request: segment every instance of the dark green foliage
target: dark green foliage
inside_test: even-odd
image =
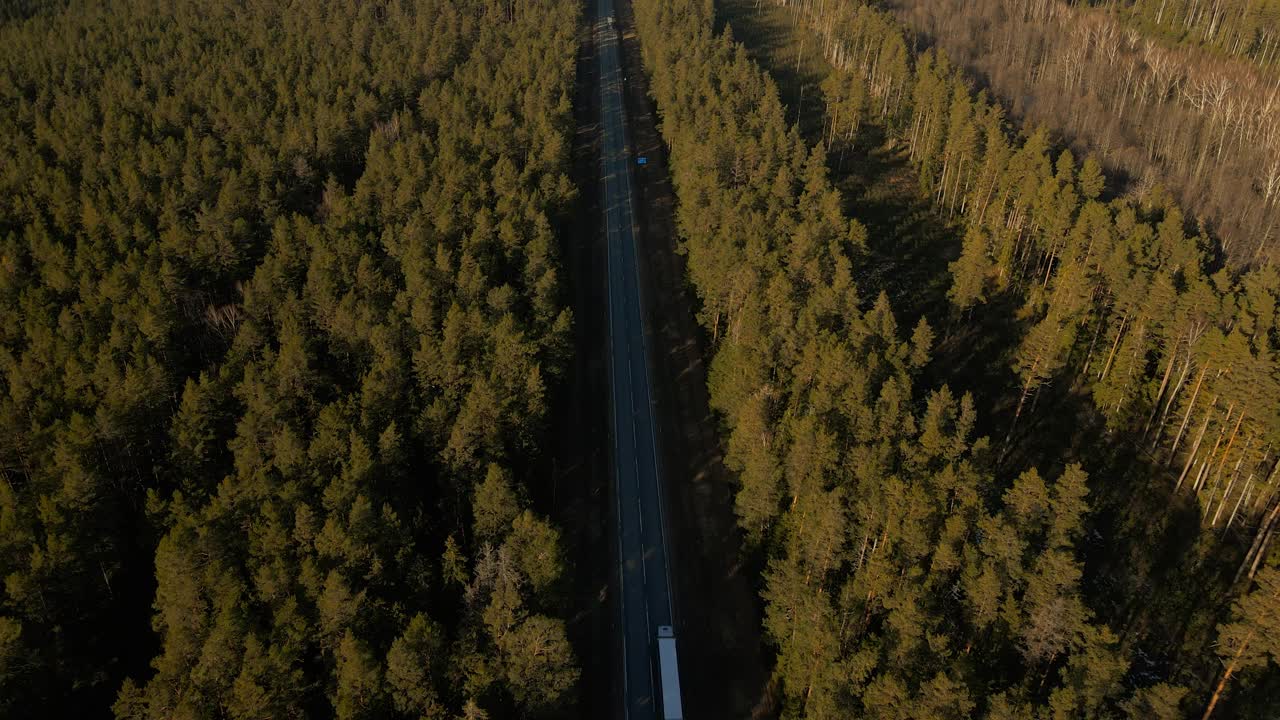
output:
[[[680,222],[691,276],[703,302],[703,323],[718,342],[710,379],[713,402],[728,424],[728,462],[742,472],[738,506],[744,528],[767,550],[765,629],[778,648],[777,675],[787,696],[785,717],[965,717],[997,689],[1095,708],[1113,694],[1095,687],[1114,681],[1125,665],[1112,659],[1115,636],[1094,622],[1077,589],[1081,573],[1074,551],[1086,510],[1084,474],[1073,465],[1049,486],[1032,470],[1003,493],[989,471],[988,441],[973,437],[973,403],[942,388],[918,404],[912,398],[913,373],[928,361],[933,331],[923,322],[906,343],[885,298],[862,304],[851,283],[865,232],[844,220],[823,167],[783,122],[774,88],[728,38],[709,35],[710,15],[696,5],[643,3],[637,11],[681,194]],[[1051,694],[1041,678],[1057,669],[1062,679]]]
[[[1239,589],[1197,559],[1182,578],[1212,575],[1213,582],[1169,628],[1145,629],[1115,609],[1144,603],[1142,586],[1123,599],[1107,596],[1106,582],[1173,581],[1123,569],[1126,551],[1163,563],[1162,549],[1098,535],[1089,500],[1100,486],[1113,514],[1129,480],[1148,486],[1131,497],[1162,497],[1168,513],[1181,470],[1206,528],[1246,528],[1264,568],[1276,518],[1276,337],[1271,319],[1276,280],[1270,269],[1235,275],[1217,271],[1204,237],[1187,235],[1180,210],[1157,190],[1135,199],[1111,200],[1098,162],[1057,149],[1044,129],[1019,135],[1010,130],[1002,107],[971,88],[942,53],[909,54],[906,34],[892,17],[865,3],[787,3],[836,69],[821,87],[828,113],[817,139],[828,151],[850,122],[874,123],[902,144],[923,192],[960,229],[950,297],[958,313],[930,307],[950,336],[972,315],[1021,304],[1007,367],[1013,392],[985,387],[982,408],[1004,405],[1006,422],[1035,412],[1044,388],[1076,386],[1132,450],[1171,460],[1172,472],[1132,462],[1133,476],[1089,478],[1081,465],[1042,455],[1034,458],[1047,475],[1004,458],[1040,427],[1012,426],[996,452],[976,431],[975,402],[944,387],[922,391],[919,369],[931,363],[933,332],[925,322],[906,341],[883,294],[873,304],[858,297],[853,278],[871,277],[860,225],[810,267],[814,236],[838,237],[842,214],[829,181],[777,106],[777,91],[726,32],[718,36],[706,2],[637,2],[639,29],[673,161],[681,237],[714,354],[709,381],[713,405],[725,423],[726,462],[739,473],[738,510],[742,527],[764,560],[765,629],[776,650],[784,717],[1043,718],[1182,717],[1210,694],[1212,624]],[[1110,471],[1107,459],[1084,450],[1078,458]],[[1239,560],[1239,552],[1225,548],[1203,556]],[[1167,636],[1185,638],[1185,647],[1155,644]],[[1235,709],[1266,708],[1262,694]],[[1129,525],[1160,527],[1159,520],[1133,517]],[[1146,653],[1154,645],[1164,654],[1156,665]]]
[[[564,708],[577,675],[555,599],[562,566],[559,532],[530,508],[521,484],[545,420],[547,386],[563,368],[570,318],[559,302],[554,222],[574,193],[566,177],[576,3],[545,0],[519,6],[483,2],[196,3],[88,2],[0,26],[0,155],[0,424],[0,714],[102,714],[114,700],[117,717],[452,717],[465,713],[544,715]]]
[[[1245,56],[1261,65],[1272,65],[1277,61],[1280,50],[1280,4],[1273,0],[1229,0],[1207,7],[1192,0],[1126,0],[1118,4],[1124,15],[1145,32],[1166,37],[1171,40],[1203,46],[1230,55]]]

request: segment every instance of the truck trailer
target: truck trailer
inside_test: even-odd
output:
[[[664,625],[657,628],[657,646],[658,652],[663,720],[683,720],[676,645],[673,627]]]

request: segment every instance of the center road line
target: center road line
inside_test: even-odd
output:
[[[611,0],[596,0],[595,30],[599,71],[601,118],[600,163],[607,265],[608,335],[614,487],[617,494],[619,604],[623,675],[623,717],[629,720],[650,720],[657,717],[659,689],[655,679],[657,626],[675,625],[666,535],[663,520],[663,496],[649,357],[636,243],[637,227],[632,202],[631,157],[626,135],[619,34]]]

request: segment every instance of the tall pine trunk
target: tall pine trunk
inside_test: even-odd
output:
[[[1212,416],[1211,410],[1216,402],[1216,396],[1210,406],[1210,410],[1206,412],[1205,419],[1193,445],[1178,481],[1175,487],[1175,493],[1179,490],[1196,457],[1205,432]]]
[[[1208,367],[1206,364],[1202,369],[1185,414],[1170,451],[1169,462],[1171,462],[1176,452],[1185,431],[1200,391]]]
[[[1201,720],[1209,720],[1216,706],[1220,699],[1221,694],[1230,678],[1234,673],[1237,667],[1238,660],[1246,649],[1253,636],[1252,631],[1246,637],[1232,658],[1227,664],[1224,670],[1223,674],[1212,695],[1209,703]]]

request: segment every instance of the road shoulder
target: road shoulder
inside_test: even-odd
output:
[[[745,718],[767,717],[772,714],[761,631],[761,608],[750,565],[742,558],[742,541],[733,510],[734,482],[722,463],[718,420],[710,413],[706,382],[707,347],[693,314],[697,299],[685,279],[684,261],[676,248],[675,197],[668,175],[665,149],[657,129],[657,115],[649,96],[629,0],[616,0],[628,92],[625,99],[633,154],[647,161],[634,172],[633,197],[638,233],[636,237],[663,475],[666,520],[685,711],[689,717]]]

